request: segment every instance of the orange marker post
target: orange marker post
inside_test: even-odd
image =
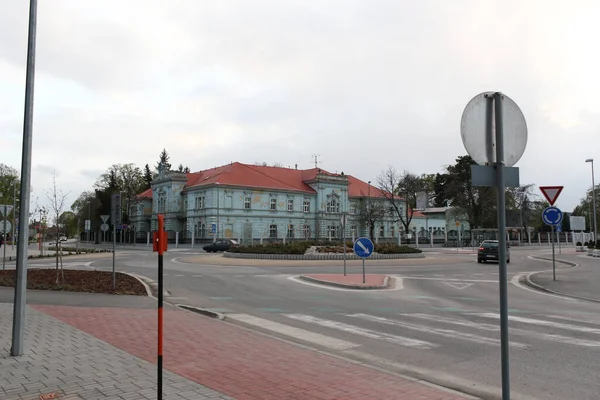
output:
[[[157,399],[162,400],[162,381],[163,359],[163,252],[167,250],[167,233],[164,229],[164,215],[160,214],[158,216],[158,231],[154,232],[153,239],[153,251],[158,253],[158,329],[157,382]]]

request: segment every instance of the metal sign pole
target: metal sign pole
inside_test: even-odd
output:
[[[555,258],[555,252],[554,237],[554,233],[555,229],[554,225],[552,226],[551,227],[552,245],[552,254],[553,272],[553,280],[556,281],[556,277]]]
[[[510,400],[509,348],[508,310],[507,293],[507,275],[506,252],[507,248],[506,233],[506,217],[504,167],[503,107],[503,97],[501,93],[495,92],[493,99],[489,98],[487,104],[487,119],[486,129],[492,129],[492,106],[495,106],[495,129],[496,151],[497,193],[498,221],[499,261],[499,281],[500,303],[501,341],[502,387],[502,400]]]
[[[365,258],[362,258],[362,267],[363,279],[363,283],[367,282],[366,281],[365,268]]]
[[[7,248],[6,239],[6,230],[7,232],[6,226],[7,212],[7,208],[8,207],[4,206],[3,215],[4,221],[3,234],[3,238],[4,244],[3,242],[4,247],[3,252],[3,270],[5,270],[6,252],[6,246]],[[13,244],[14,242],[14,236],[13,238]]]
[[[115,271],[116,251],[116,227],[113,223],[113,244],[112,265],[112,290],[115,291],[116,287],[116,275]]]
[[[343,266],[344,276],[348,275],[347,274],[346,269],[347,265],[346,242],[346,233],[345,235],[346,229],[346,214],[344,213],[342,218],[343,218],[342,222],[343,238]]]

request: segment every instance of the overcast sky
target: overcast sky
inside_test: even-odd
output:
[[[373,181],[388,164],[416,173],[436,173],[465,153],[460,134],[460,117],[467,102],[480,91],[502,91],[517,103],[526,117],[529,133],[527,148],[518,166],[522,183],[566,186],[557,205],[570,212],[591,185],[591,169],[585,158],[600,159],[600,77],[600,54],[596,49],[600,31],[600,3],[596,1],[526,1],[274,0],[138,0],[56,0],[39,2],[34,124],[32,186],[42,201],[51,185],[52,169],[57,169],[59,187],[70,192],[69,205],[82,191],[91,189],[95,179],[113,163],[155,164],[163,146],[170,152],[172,165],[185,164],[195,171],[235,161],[250,163],[258,161],[310,168],[314,165],[312,154],[319,154],[320,167]],[[27,32],[28,1],[0,0],[0,161],[20,169]]]

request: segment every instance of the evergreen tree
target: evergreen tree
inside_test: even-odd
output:
[[[145,190],[149,189],[151,187],[151,183],[153,179],[153,175],[150,169],[148,164],[146,164],[144,168],[143,185],[142,189]]]
[[[171,169],[171,164],[169,163],[170,157],[167,151],[163,147],[163,149],[159,156],[159,161],[156,168],[158,169],[158,166],[162,164],[163,165],[165,166],[165,170],[168,171],[172,170]]]

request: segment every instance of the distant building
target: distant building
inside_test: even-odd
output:
[[[361,212],[369,204],[379,204],[386,210],[385,215],[375,223],[374,233],[377,240],[396,241],[402,228],[388,201],[379,189],[350,175],[331,173],[319,168],[304,170],[288,168],[251,165],[235,162],[223,166],[192,173],[168,171],[161,167],[157,176],[151,184],[151,188],[137,196],[137,202],[130,208],[130,223],[138,234],[138,239],[145,238],[145,233],[157,230],[157,214],[165,214],[165,227],[172,239],[177,231],[181,240],[209,241],[215,237],[238,238],[244,243],[261,240],[278,241],[300,239],[339,239],[343,238],[342,225],[343,214],[347,218],[345,237],[350,238],[369,234],[368,226]],[[426,216],[415,211],[413,219],[415,228],[422,225]],[[399,209],[405,207],[404,201],[398,198],[397,202]]]

